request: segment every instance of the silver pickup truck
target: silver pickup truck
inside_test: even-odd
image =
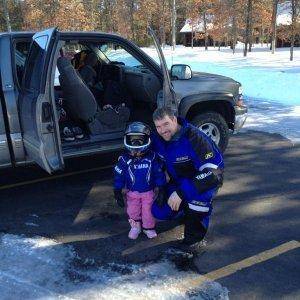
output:
[[[1,82],[0,123],[0,168],[22,166],[34,162],[50,173],[64,168],[64,159],[116,150],[122,148],[122,136],[127,121],[141,120],[151,125],[151,116],[156,107],[166,105],[178,110],[178,115],[187,119],[212,138],[223,152],[226,148],[230,132],[236,131],[242,127],[246,119],[247,109],[242,100],[241,84],[228,77],[191,71],[188,65],[174,65],[168,70],[161,50],[154,35],[154,39],[160,60],[160,66],[136,45],[118,35],[94,32],[59,32],[55,27],[35,34],[28,32],[0,33],[0,78]],[[117,111],[104,110],[96,93],[92,92],[90,86],[82,80],[80,73],[81,64],[85,64],[85,58],[91,53],[97,57],[95,64],[90,66],[99,80],[99,94],[105,93],[105,82],[115,82],[117,87],[130,98],[130,115],[125,118]],[[67,139],[63,137],[67,126],[80,128],[84,137]],[[62,110],[67,117],[68,124],[61,116]]]

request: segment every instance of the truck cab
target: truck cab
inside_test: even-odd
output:
[[[160,58],[160,66],[137,46],[129,41],[117,35],[92,32],[59,32],[55,27],[38,33],[5,33],[0,35],[0,45],[1,57],[0,66],[1,82],[0,133],[0,167],[17,166],[35,162],[50,174],[64,168],[64,159],[74,157],[99,153],[121,149],[123,144],[122,138],[126,124],[131,121],[141,121],[151,124],[153,111],[159,106],[168,106],[178,111],[179,116],[186,117],[202,130],[205,130],[206,123],[198,115],[212,116],[211,123],[228,139],[228,130],[236,128],[237,108],[244,110],[242,114],[245,119],[247,108],[243,105],[239,105],[239,83],[231,79],[216,76],[217,80],[223,82],[223,89],[216,86],[215,93],[206,93],[203,88],[206,84],[211,89],[213,80],[208,80],[205,74],[193,74],[186,65],[173,66],[168,72],[163,55],[153,32],[154,39]],[[67,129],[78,128],[82,131],[83,138],[66,138]],[[108,105],[102,102],[113,100],[115,91],[119,91],[120,104],[116,105]],[[87,78],[94,77],[97,82],[91,85]],[[219,120],[213,120],[220,115],[223,128],[218,126]],[[221,146],[226,149],[227,142]],[[62,111],[66,114],[62,118]],[[206,132],[212,135],[213,131]]]

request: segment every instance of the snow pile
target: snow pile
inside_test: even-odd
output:
[[[176,287],[180,286],[181,282],[190,279],[197,278],[201,275],[190,272],[184,272],[177,270],[174,264],[166,259],[153,264],[133,265],[109,265],[105,267],[96,266],[93,260],[82,261],[71,246],[60,244],[52,240],[39,237],[29,238],[6,234],[1,236],[0,249],[0,281],[1,297],[8,299],[35,299],[39,298],[46,299],[114,299],[185,299],[189,294],[192,299],[228,299],[228,290],[217,283],[207,281],[196,291],[190,291],[184,292]]]

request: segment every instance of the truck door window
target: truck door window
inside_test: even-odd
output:
[[[16,75],[19,86],[21,86],[22,79],[24,72],[25,67],[25,63],[27,58],[30,46],[30,42],[32,41],[27,40],[29,41],[16,41],[15,44],[15,49],[14,54],[15,52],[15,58],[14,63],[15,61],[15,67]]]
[[[40,90],[40,88],[41,80],[40,75],[42,72],[41,68],[43,68],[43,64],[46,57],[45,56],[45,49],[47,45],[48,41],[48,36],[42,36],[35,39],[31,47],[31,50],[29,54],[28,61],[26,65],[26,71],[24,80],[25,88],[27,89]]]

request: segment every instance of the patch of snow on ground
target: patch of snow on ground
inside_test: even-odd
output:
[[[242,132],[249,130],[254,130],[280,134],[290,140],[295,144],[300,142],[300,105],[296,106],[291,106],[285,105],[278,103],[269,101],[265,101],[253,99],[246,99],[245,102],[248,106],[249,111],[247,119],[241,131]]]
[[[60,244],[53,240],[40,237],[30,238],[8,234],[3,234],[0,238],[0,279],[1,299],[130,299],[185,299],[188,295],[177,288],[183,280],[197,278],[202,275],[191,272],[184,272],[177,270],[174,264],[166,259],[152,264],[134,265],[110,265],[106,267],[96,266],[92,260],[82,261],[71,246]],[[196,291],[187,291],[192,299],[228,299],[228,290],[215,282],[207,281]]]

